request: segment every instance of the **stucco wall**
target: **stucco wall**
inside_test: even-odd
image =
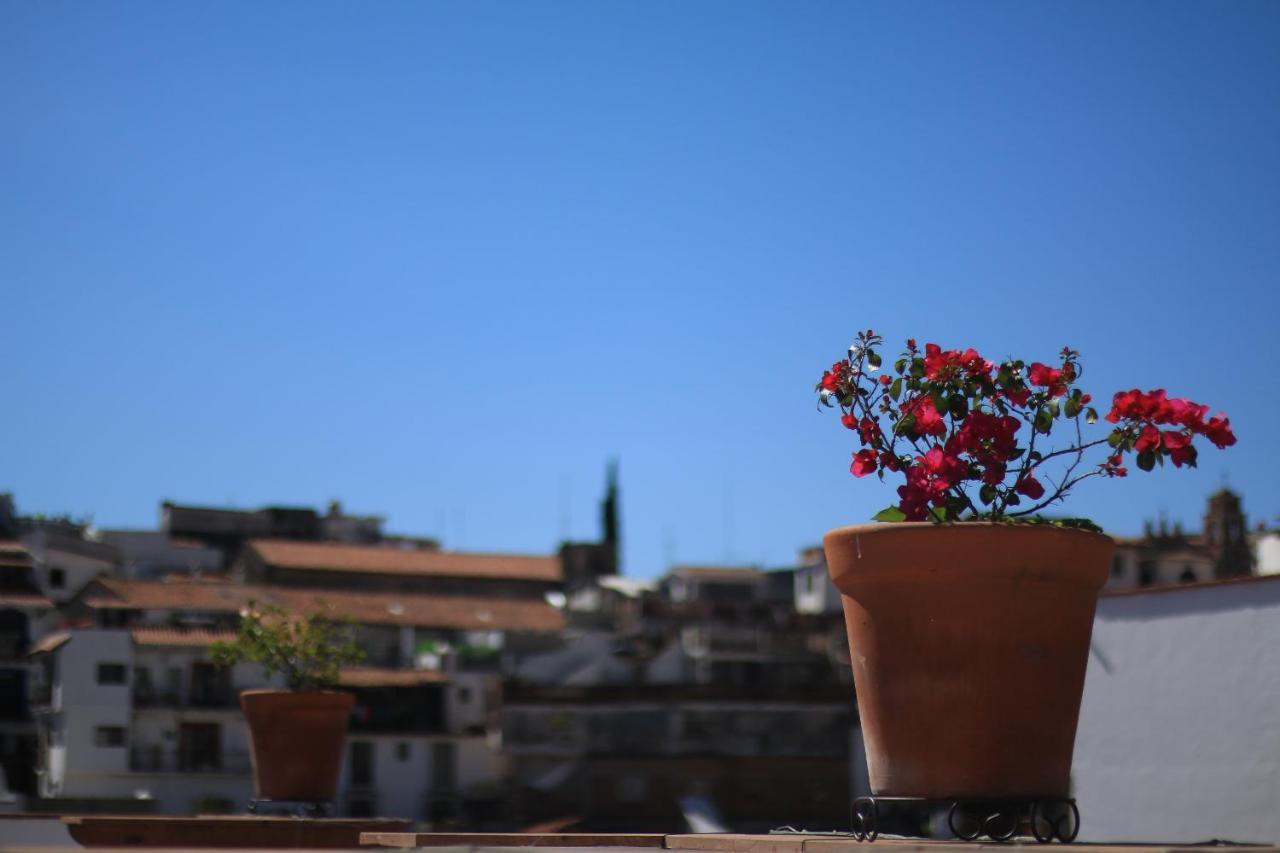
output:
[[[76,632],[71,640],[57,651],[64,726],[62,736],[66,751],[65,773],[60,794],[69,797],[97,794],[95,779],[103,774],[124,773],[128,767],[128,731],[131,722],[130,683],[133,660],[132,645],[127,631],[85,630]],[[125,743],[120,746],[98,746],[95,733],[101,725],[125,728]],[[124,684],[98,684],[98,664],[122,664],[125,674]]]
[[[1241,582],[1187,587],[1102,598],[1096,619],[1073,768],[1073,784],[1083,816],[1080,840],[1193,842],[1214,839],[1259,842],[1280,842],[1280,630],[1280,577]]]

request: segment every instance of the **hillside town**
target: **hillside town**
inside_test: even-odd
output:
[[[323,511],[289,506],[248,510],[163,503],[155,530],[100,529],[73,520],[21,515],[14,495],[0,495],[0,754],[9,795],[29,811],[173,815],[242,813],[252,794],[251,758],[237,692],[269,683],[254,663],[219,668],[209,660],[209,644],[232,637],[242,613],[256,603],[353,622],[365,662],[341,670],[340,686],[356,695],[335,816],[399,816],[433,828],[514,829],[542,826],[645,831],[702,825],[758,832],[783,824],[840,826],[859,787],[861,753],[841,599],[828,576],[821,547],[803,547],[790,567],[672,566],[654,581],[619,573],[619,497],[612,471],[601,507],[599,540],[563,543],[553,554],[454,552],[435,539],[388,533],[380,516],[347,514],[336,501]],[[1157,520],[1139,537],[1119,540],[1108,586],[1113,590],[1205,583],[1280,572],[1280,533],[1248,524],[1239,496],[1225,489],[1209,497],[1201,533]]]

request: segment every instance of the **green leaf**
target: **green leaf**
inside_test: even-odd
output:
[[[910,372],[911,377],[920,378],[924,376],[924,364],[922,359],[917,358],[912,360],[909,373]]]
[[[1064,405],[1064,412],[1067,418],[1074,418],[1079,414],[1081,407],[1079,401],[1075,396],[1067,399]]]
[[[1098,414],[1095,408],[1090,407],[1085,410],[1085,415],[1086,423],[1092,425],[1098,420]]]
[[[929,511],[929,515],[934,522],[943,522],[947,520],[948,516],[948,512],[947,507],[943,506],[941,507],[931,507]]]
[[[1144,471],[1151,471],[1155,465],[1155,455],[1153,451],[1147,450],[1139,453],[1137,457],[1137,464],[1140,469]]]
[[[1053,415],[1048,408],[1043,407],[1038,410],[1034,420],[1034,430],[1040,433],[1047,434],[1051,431],[1053,419]]]
[[[963,394],[958,393],[952,395],[948,401],[948,409],[953,418],[962,419],[966,417],[968,413],[968,402]]]
[[[899,400],[902,390],[902,379],[897,377],[891,384],[889,388],[889,396],[895,401]]]
[[[1060,407],[1059,402],[1055,399],[1050,399],[1047,404],[1047,407],[1055,419],[1060,413]]]
[[[1019,459],[1025,452],[1025,448],[1015,448],[1015,450],[1010,453],[1007,458],[1008,461],[1013,461]]]
[[[979,491],[979,497],[982,502],[989,505],[995,500],[997,493],[996,487],[989,484],[984,484]]]
[[[897,505],[892,505],[883,509],[871,518],[875,521],[893,523],[905,521],[906,517],[905,513]]]
[[[1107,443],[1113,448],[1117,448],[1123,441],[1123,434],[1121,430],[1116,429],[1108,436]]]
[[[882,359],[880,355],[873,350],[867,350],[867,359],[870,365],[874,368],[879,368],[882,364]]]
[[[905,371],[908,360],[906,357],[895,360],[894,367],[895,372],[900,375]]]

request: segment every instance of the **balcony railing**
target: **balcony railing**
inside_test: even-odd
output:
[[[134,772],[149,773],[206,773],[247,774],[251,772],[251,759],[248,753],[204,750],[169,750],[158,747],[136,747],[130,751],[130,770]]]
[[[178,691],[166,690],[159,690],[151,688],[134,688],[132,695],[134,708],[228,708],[235,707],[237,703],[236,693],[231,690],[206,690],[194,691],[184,694]]]

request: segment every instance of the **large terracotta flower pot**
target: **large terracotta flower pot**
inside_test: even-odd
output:
[[[240,692],[240,703],[249,727],[256,798],[279,801],[332,801],[336,794],[349,718],[354,702],[354,694],[334,691],[301,692],[261,689]]]
[[[1072,529],[974,522],[954,524],[909,523],[850,526],[830,531],[823,539],[829,570],[843,597],[854,678],[872,792],[877,795],[940,798],[1064,797],[1069,794],[1071,761],[1098,592],[1107,578],[1114,542],[1104,535]]]

